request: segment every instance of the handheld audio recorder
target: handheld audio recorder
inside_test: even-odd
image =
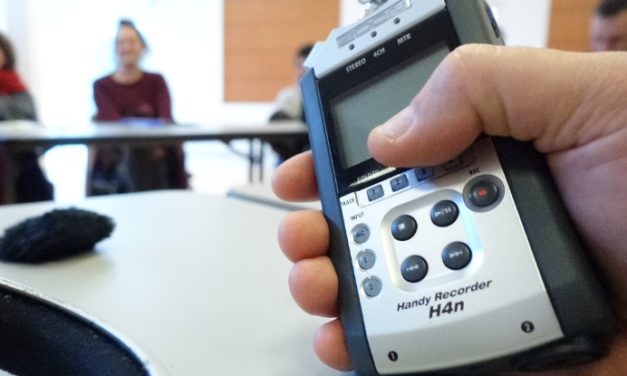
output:
[[[567,366],[597,359],[605,353],[612,320],[608,304],[554,186],[544,160],[529,144],[503,138],[481,137],[462,154],[441,165],[394,168],[380,165],[370,156],[366,143],[369,132],[408,105],[439,63],[457,46],[467,43],[502,44],[501,35],[488,7],[480,0],[377,0],[378,8],[356,24],[334,30],[325,42],[317,44],[307,61],[308,74],[300,81],[323,209],[331,234],[330,255],[340,279],[340,309],[351,359],[357,372],[364,375],[487,373],[510,369],[539,370]]]

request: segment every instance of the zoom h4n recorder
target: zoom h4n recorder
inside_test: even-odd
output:
[[[557,194],[542,156],[535,152],[530,144],[503,138],[481,137],[461,155],[441,165],[401,169],[379,165],[369,154],[366,141],[370,131],[409,104],[441,60],[452,50],[463,43],[501,44],[500,32],[483,0],[382,0],[373,3],[379,7],[354,25],[334,30],[325,43],[318,43],[305,63],[310,69],[301,82],[306,115],[324,214],[329,224],[331,239],[330,254],[340,280],[340,308],[348,347],[355,370],[362,375],[484,373],[502,370],[542,370],[588,362],[604,355],[612,321],[608,305]]]

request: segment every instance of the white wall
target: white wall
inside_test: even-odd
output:
[[[0,12],[0,31],[6,31],[8,28],[8,21],[6,11],[3,11],[4,12]],[[1,11],[6,9],[6,0],[0,0],[0,7]]]
[[[223,102],[223,0],[0,0],[0,28],[8,33],[15,43],[19,57],[18,69],[33,92],[37,102],[41,120],[48,124],[83,124],[95,113],[91,86],[94,79],[114,70],[113,41],[117,22],[121,17],[132,18],[144,33],[152,49],[144,61],[146,69],[158,71],[164,74],[172,90],[174,115],[179,122],[208,123],[216,122],[245,123],[264,121],[271,110],[271,103],[227,104]],[[547,38],[550,0],[488,0],[494,6],[509,45],[545,46]],[[340,23],[344,25],[356,21],[363,13],[363,8],[357,0],[340,0]]]
[[[551,0],[527,0],[523,1],[505,0],[487,0],[493,9],[496,18],[503,32],[505,39],[506,45],[518,46],[547,47],[550,20]]]
[[[164,74],[172,92],[174,116],[178,122],[209,123],[246,123],[264,121],[270,112],[270,103],[256,103],[241,105],[223,103],[223,0],[30,0],[1,0],[0,8],[8,19],[7,31],[14,42],[19,56],[19,70],[35,96],[40,116],[44,123],[54,125],[83,125],[95,112],[92,96],[92,84],[95,79],[114,70],[113,42],[118,20],[125,17],[134,20],[147,39],[150,49],[144,60],[144,68]]]
[[[551,4],[551,0],[526,0],[522,1],[510,0],[487,0],[494,10],[497,19],[506,37],[506,44],[511,45],[541,47],[545,47],[548,39],[548,32]],[[359,4],[358,0],[340,0],[340,19],[342,25],[349,24],[359,19],[363,13],[363,7]]]

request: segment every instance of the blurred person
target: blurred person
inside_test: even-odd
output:
[[[627,51],[627,0],[601,0],[598,5],[591,22],[591,49],[594,51]]]
[[[148,126],[170,125],[174,123],[171,111],[171,102],[169,90],[162,75],[145,71],[141,68],[140,63],[148,47],[145,39],[132,21],[120,20],[115,41],[115,52],[118,62],[117,68],[113,73],[95,81],[93,87],[97,113],[93,119],[102,122],[121,122],[136,123]],[[184,156],[181,145],[173,146],[141,147],[124,148],[120,147],[97,147],[95,151],[88,179],[88,195],[97,195],[159,189],[188,189],[188,180],[184,165]]]
[[[294,59],[295,75],[293,84],[280,90],[276,97],[274,111],[270,117],[270,121],[293,120],[297,120],[305,122],[302,99],[299,82],[307,71],[304,63],[313,48],[313,44],[306,44],[297,49]],[[297,154],[309,149],[309,144],[307,139],[302,140],[289,140],[275,141],[270,143],[274,151],[278,154],[279,160],[279,164]]]
[[[39,164],[39,158],[42,152],[38,150],[21,151],[10,155],[0,149],[0,175],[2,182],[0,182],[0,202],[4,201],[27,202],[53,200],[53,186],[47,179]],[[33,99],[15,69],[16,63],[16,58],[13,46],[6,36],[0,33],[0,122],[15,120],[30,120],[35,121],[37,117]]]

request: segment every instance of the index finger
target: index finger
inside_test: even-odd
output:
[[[315,175],[312,154],[310,151],[295,156],[286,161],[278,167],[273,176],[272,187],[276,195],[280,198],[289,201],[305,201],[318,199],[318,192]]]

